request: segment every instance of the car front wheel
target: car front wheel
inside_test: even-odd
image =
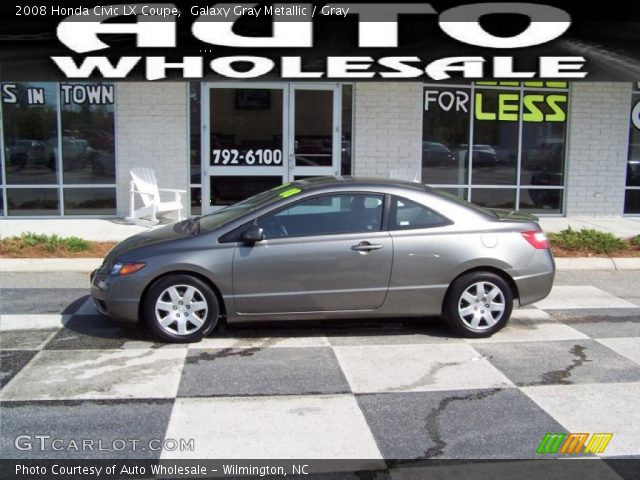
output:
[[[194,277],[187,275],[172,275],[160,279],[151,287],[145,299],[143,307],[143,315],[146,322],[155,334],[166,341],[178,343],[199,341],[213,330],[217,323],[219,315],[219,306],[215,293],[206,283]]]
[[[510,318],[513,305],[513,298],[511,288],[500,276],[490,272],[472,272],[455,280],[451,287],[445,303],[444,315],[449,325],[455,332],[465,337],[476,338],[488,337],[504,327]]]

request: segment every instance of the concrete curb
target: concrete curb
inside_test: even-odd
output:
[[[99,258],[45,258],[41,259],[27,258],[2,258],[0,261],[0,272],[82,272],[86,273],[92,271],[102,264],[103,259]]]
[[[30,258],[0,258],[0,272],[90,272],[99,266],[103,260],[99,258],[73,258],[69,259],[57,258],[34,259]],[[627,271],[640,270],[640,257],[635,258],[555,258],[557,271]]]

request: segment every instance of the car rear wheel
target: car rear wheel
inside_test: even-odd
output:
[[[452,284],[445,303],[444,315],[451,328],[460,335],[471,338],[480,338],[490,336],[505,326],[510,317],[513,305],[512,291],[508,284],[499,276],[490,272],[472,272],[459,278]]]
[[[217,323],[219,315],[219,307],[215,293],[206,283],[194,277],[187,275],[172,275],[160,279],[151,287],[144,301],[143,310],[144,319],[154,333],[164,340],[177,343],[190,342],[197,342],[214,329]]]

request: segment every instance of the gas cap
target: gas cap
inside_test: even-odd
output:
[[[492,233],[485,233],[481,234],[481,241],[483,245],[487,248],[494,248],[497,246],[498,240],[497,235]]]

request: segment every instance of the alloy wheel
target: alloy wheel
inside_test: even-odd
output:
[[[162,329],[169,333],[182,336],[192,334],[198,331],[204,324],[207,317],[208,309],[208,305],[205,297],[201,291],[190,285],[174,285],[165,289],[158,297],[155,306],[155,315],[159,325]]]
[[[461,319],[469,329],[476,331],[483,331],[488,329],[495,325],[503,316],[505,309],[505,299],[502,290],[494,284],[486,281],[471,284],[462,294],[458,302],[458,313]]]

